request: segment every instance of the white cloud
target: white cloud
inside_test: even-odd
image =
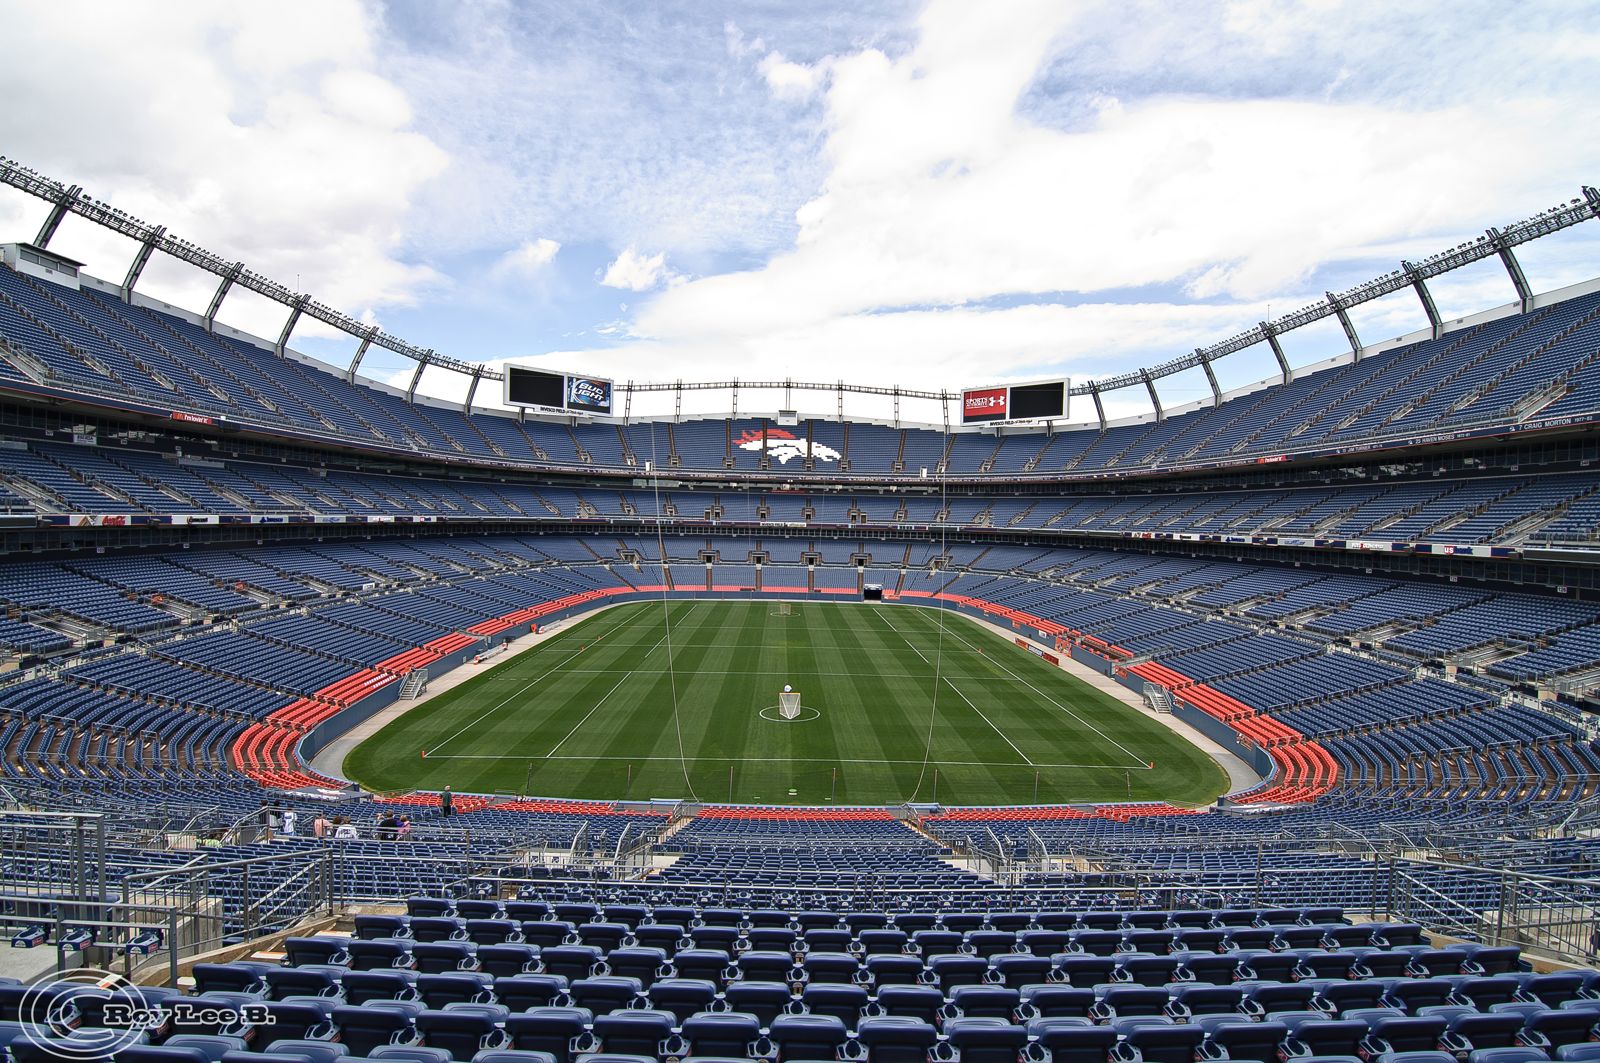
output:
[[[935,388],[1066,371],[1077,378],[1158,362],[1249,327],[1263,318],[1323,298],[1310,279],[1353,270],[1352,283],[1562,197],[1600,161],[1595,145],[1565,132],[1570,107],[1540,88],[1444,103],[1363,93],[1371,69],[1347,64],[1352,42],[1338,42],[1338,23],[1321,25],[1317,46],[1337,60],[1330,75],[1308,78],[1301,92],[1151,94],[1085,86],[1075,122],[1054,124],[1036,119],[1025,104],[1046,72],[1078,60],[1081,42],[1108,31],[1090,20],[1108,8],[1029,0],[1005,8],[934,0],[919,15],[916,47],[903,51],[864,43],[851,52],[801,64],[732,26],[725,28],[728,57],[756,68],[774,97],[820,99],[826,176],[797,212],[794,243],[749,268],[682,281],[665,268],[667,251],[647,258],[631,246],[608,267],[601,283],[653,294],[635,306],[622,343],[547,355],[551,366],[582,364],[619,379],[724,379],[747,373]],[[1217,14],[1214,39],[1273,50],[1289,31],[1279,8],[1241,1]],[[1373,340],[1419,327],[1421,314],[1401,299],[1363,313],[1364,337]],[[1107,397],[1108,413],[1149,407],[1141,388]],[[1300,0],[1303,14],[1324,17],[1326,0]],[[1295,335],[1310,357],[1322,357],[1318,337]],[[1155,298],[1097,301],[1103,294],[1132,291]],[[1351,36],[1374,47],[1370,19]],[[1502,302],[1487,286],[1477,309]]]
[[[644,291],[655,287],[666,273],[664,252],[646,257],[632,247],[623,250],[607,268],[599,283],[604,286],[633,291]]]
[[[1220,308],[1142,305],[1148,336],[1171,332],[1172,346],[1148,352],[1156,362],[1259,320],[1267,298],[1288,310],[1311,273],[1330,264],[1384,262],[1397,244],[1431,251],[1506,214],[1547,204],[1550,173],[1589,173],[1600,154],[1588,140],[1564,134],[1567,110],[1538,96],[1429,107],[1331,101],[1316,90],[1285,100],[1177,94],[1125,100],[1096,96],[1080,129],[1049,128],[1028,119],[1018,104],[1047,63],[1069,47],[1083,10],[1045,0],[1005,8],[935,0],[921,14],[917,47],[898,57],[870,47],[830,60],[823,81],[828,174],[818,194],[800,208],[795,245],[754,268],[687,281],[640,304],[632,325],[642,359],[630,365],[627,349],[591,353],[639,374],[684,357],[725,378],[741,365],[782,372],[796,365],[859,379],[971,381],[975,364],[1006,374],[1027,365],[1070,364],[1078,351],[1132,352],[1093,326],[1108,315],[1041,305],[989,310],[982,303],[1052,302],[1056,293],[1152,289],[1230,304]],[[1280,34],[1282,21],[1261,5],[1239,4],[1230,13],[1233,33],[1257,37]],[[1464,145],[1496,144],[1463,167]],[[1122,310],[1118,326],[1139,331],[1140,321]],[[786,62],[769,51],[763,69]]]
[[[11,57],[0,73],[5,99],[49,103],[0,110],[0,144],[14,156],[358,316],[408,304],[450,282],[421,260],[492,262],[491,278],[548,281],[550,303],[579,308],[544,334],[506,316],[474,330],[489,351],[598,344],[548,357],[622,378],[721,378],[753,372],[939,387],[1066,367],[1077,376],[1161,360],[1277,313],[1431,251],[1567,197],[1600,167],[1600,141],[1572,134],[1571,118],[1587,101],[1596,36],[1557,31],[1572,20],[1562,5],[1464,0],[1452,19],[1378,0],[1225,0],[1193,6],[1141,0],[928,1],[908,31],[901,2],[751,10],[717,30],[689,0],[615,11],[574,7],[557,21],[514,4],[375,7],[353,0],[261,9],[176,0],[159,8],[19,6],[6,23]],[[624,305],[551,264],[559,248],[626,248],[596,274],[600,285],[647,295]],[[131,247],[70,221],[59,245],[117,280]],[[144,287],[185,306],[203,307],[215,281],[178,274],[157,259]],[[0,230],[29,235],[45,208],[0,191]],[[273,310],[234,295],[224,317],[274,337]],[[1554,254],[1561,278],[1593,275],[1593,243]],[[1477,288],[1439,283],[1440,302],[1476,308]],[[1362,333],[1402,329],[1376,313]]]
[[[538,275],[553,261],[561,246],[557,241],[541,237],[525,242],[505,253],[496,260],[491,272],[499,278],[526,278]]]
[[[7,60],[0,67],[0,97],[33,103],[0,108],[0,139],[6,154],[181,236],[356,316],[374,307],[405,305],[442,281],[437,272],[410,260],[405,239],[414,198],[447,164],[443,150],[413,129],[410,102],[388,77],[375,48],[375,11],[356,0],[320,0],[262,7],[176,0],[152,8],[111,2],[20,7],[6,14]],[[61,251],[89,260],[92,272],[118,279],[132,248],[103,231],[69,219],[57,237]],[[143,290],[183,305],[204,307],[216,281],[158,256],[145,275]],[[281,312],[232,296],[221,315],[242,327],[275,336]],[[35,200],[0,200],[0,227],[13,234],[44,209]]]
[[[825,62],[809,65],[789,61],[779,52],[775,50],[766,54],[758,64],[758,68],[774,95],[782,99],[799,100],[810,98],[819,88],[826,73],[827,66]]]

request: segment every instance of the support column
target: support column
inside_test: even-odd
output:
[[[83,191],[81,187],[75,184],[65,190],[54,202],[33,243],[40,248],[47,248],[61,222],[69,211],[71,204],[77,200]]]
[[[306,295],[298,295],[291,307],[291,312],[286,320],[274,351],[281,357],[286,354],[288,343],[293,330],[297,324],[305,305],[308,300]]]
[[[1438,340],[1442,334],[1442,322],[1435,303],[1423,277],[1410,262],[1402,261],[1403,270],[1420,301],[1429,322],[1432,338]]]
[[[1140,373],[1148,392],[1154,408],[1158,422],[1165,420],[1165,413],[1155,386],[1153,379],[1147,370],[1141,368]]]
[[[374,325],[369,327],[363,336],[360,344],[346,372],[346,377],[348,381],[354,382],[358,368],[367,352],[380,331],[378,326]]]
[[[462,411],[464,415],[470,415],[473,400],[483,375],[483,370],[481,366],[472,373],[467,393],[463,404]]]
[[[413,401],[422,376],[428,362],[428,357],[434,353],[431,348],[425,352],[423,357],[417,359],[416,369],[409,384],[406,395],[407,401]]]
[[[1362,346],[1352,322],[1344,306],[1332,292],[1326,293],[1328,305],[1332,308],[1341,325],[1350,344],[1353,357],[1358,361],[1361,356]]]
[[[1531,312],[1533,305],[1533,294],[1511,245],[1505,239],[1498,229],[1490,228],[1487,233],[1501,260],[1513,284],[1523,313]]]
[[[1206,355],[1203,349],[1196,349],[1196,355],[1204,372],[1213,395],[1213,405],[1219,407],[1222,403],[1222,395],[1212,366],[1210,357]]]
[[[1293,374],[1280,343],[1276,328],[1268,322],[1262,321],[1259,326],[1265,337],[1280,369],[1283,385],[1292,382]]]
[[[131,302],[132,293],[153,252],[160,242],[166,230],[164,226],[159,226],[152,230],[141,244],[130,265],[122,286],[121,296],[124,302]]]
[[[244,264],[236,261],[222,276],[218,286],[210,302],[204,320],[204,326],[207,332],[213,331],[216,317],[225,298],[233,284],[244,268]]]
[[[1100,431],[1105,431],[1107,427],[1107,422],[1105,414],[1099,384],[1091,381],[1088,386],[1090,387],[1091,394],[1097,413]]]

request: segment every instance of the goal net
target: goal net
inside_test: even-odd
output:
[[[779,706],[780,716],[786,719],[794,719],[799,716],[801,708],[801,693],[791,691],[784,691],[779,693]]]
[[[792,615],[792,603],[787,601],[782,601],[773,604],[775,605],[770,615],[781,616],[788,616]]]

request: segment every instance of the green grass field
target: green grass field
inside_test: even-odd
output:
[[[924,608],[836,603],[796,603],[786,617],[769,601],[682,601],[620,605],[574,625],[423,704],[353,749],[343,765],[348,776],[374,789],[418,788],[582,798],[671,798],[780,804],[878,804],[935,800],[948,804],[1051,803],[1163,799],[1181,803],[1204,803],[1224,791],[1225,774],[1205,753],[1164,727],[958,614]],[[778,693],[787,682],[803,695],[802,720],[776,721]]]

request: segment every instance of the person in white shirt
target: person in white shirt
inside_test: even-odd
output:
[[[355,826],[347,817],[340,816],[335,819],[334,839],[351,840],[358,839],[359,835]]]

